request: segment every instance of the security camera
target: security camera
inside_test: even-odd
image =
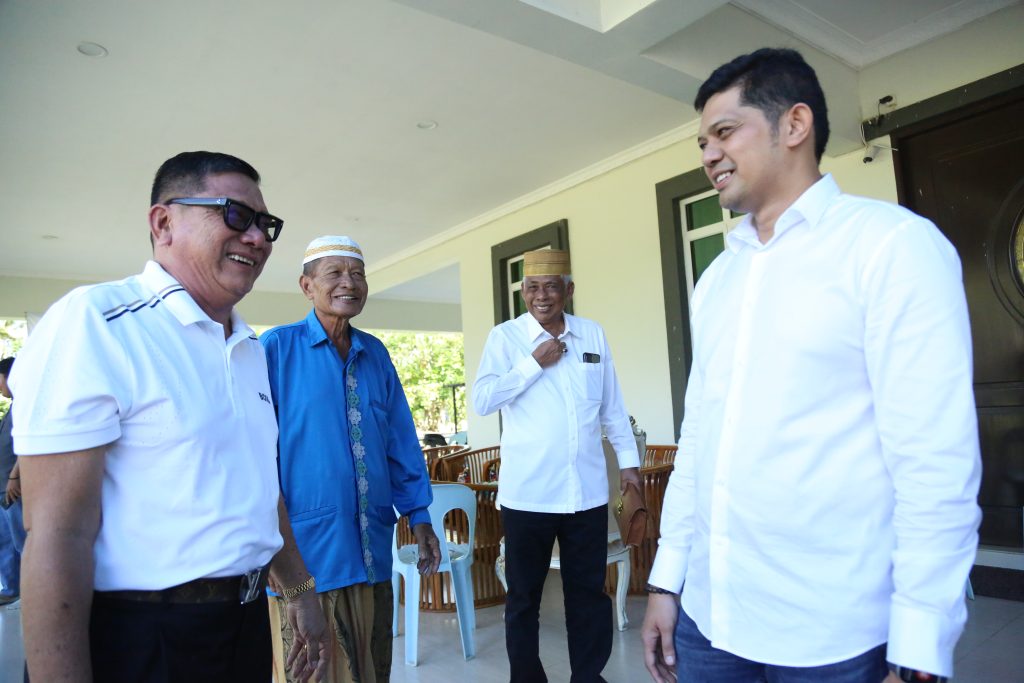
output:
[[[862,160],[864,164],[868,164],[873,162],[877,157],[881,151],[881,147],[877,145],[870,145],[866,147],[864,156]]]

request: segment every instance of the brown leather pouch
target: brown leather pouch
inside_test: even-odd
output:
[[[615,512],[619,527],[621,538],[624,544],[630,546],[639,546],[646,535],[648,516],[647,508],[642,491],[632,483],[628,481],[616,505]]]

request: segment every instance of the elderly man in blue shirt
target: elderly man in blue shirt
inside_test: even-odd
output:
[[[436,572],[440,559],[439,543],[431,528],[428,507],[432,500],[429,479],[406,398],[390,356],[381,341],[349,324],[363,309],[368,293],[362,250],[352,239],[340,235],[315,238],[306,249],[299,285],[314,307],[304,320],[270,330],[261,338],[267,354],[273,403],[279,419],[279,467],[282,490],[300,552],[305,559],[329,623],[335,629],[328,683],[378,683],[389,680],[391,663],[392,588],[390,583],[395,509],[408,517],[420,551],[419,571],[426,576]],[[282,618],[285,651],[290,647],[291,631]]]

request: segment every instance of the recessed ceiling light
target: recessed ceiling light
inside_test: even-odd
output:
[[[433,120],[422,120],[416,124],[419,129],[424,130],[430,130],[437,129],[438,125],[437,121]]]
[[[57,235],[49,234],[45,234],[40,237],[44,240],[55,240],[59,239]]]
[[[83,55],[88,57],[101,58],[108,55],[108,50],[103,46],[93,42],[83,41],[77,46],[77,50]]]

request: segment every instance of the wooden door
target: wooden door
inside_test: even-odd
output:
[[[981,543],[1019,548],[1024,544],[1024,333],[1024,113],[1024,95],[1018,93],[943,116],[893,134],[901,203],[934,221],[956,247],[962,260],[974,347],[974,378],[984,472],[979,499],[983,512]]]

